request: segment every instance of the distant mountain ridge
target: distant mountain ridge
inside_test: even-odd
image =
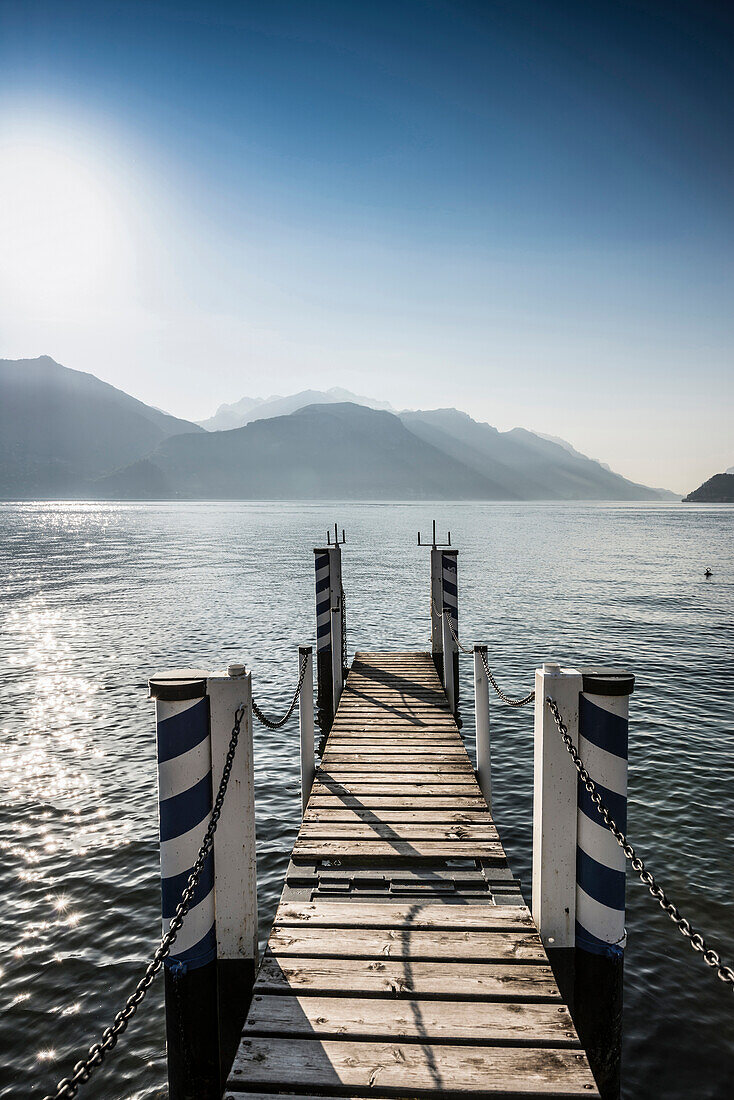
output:
[[[555,441],[520,428],[501,433],[489,424],[478,422],[457,409],[405,412],[400,417],[413,432],[501,485],[506,499],[609,499],[630,500],[661,499],[669,495],[629,481],[598,462],[581,454],[563,441]]]
[[[331,499],[380,500],[447,499],[466,500],[603,499],[626,500],[661,499],[659,494],[621,478],[586,458],[577,458],[560,446],[517,428],[506,434],[454,410],[410,413],[400,416],[350,403],[324,403],[306,407],[284,416],[254,420],[241,428],[192,436],[183,435],[166,439],[145,459],[100,481],[97,488],[103,495],[122,496],[248,499]]]
[[[166,496],[226,499],[351,499],[362,500],[455,499],[491,499],[496,488],[487,478],[468,469],[411,433],[394,414],[349,403],[326,403],[308,406],[288,415],[255,420],[239,429],[168,438],[148,458],[97,483],[102,496],[158,495],[164,487]],[[148,482],[151,492],[143,492]]]
[[[245,397],[233,404],[224,404],[219,407],[213,417],[198,422],[201,427],[208,431],[229,430],[240,427],[255,420],[269,418],[289,414],[310,405],[325,403],[353,403],[371,408],[392,411],[390,404],[354,394],[340,387],[333,387],[327,391],[307,390],[288,396],[274,395],[268,398],[255,398]]]
[[[0,360],[0,497],[77,496],[94,479],[150,453],[164,438],[179,433],[202,433],[197,425],[171,416],[141,402],[92,375],[64,367],[48,356],[25,360]]]
[[[412,500],[417,499],[496,500],[652,500],[672,498],[673,494],[635,484],[564,443],[518,428],[504,433],[455,409],[395,412],[336,399],[343,391],[306,391],[286,398],[242,399],[237,415],[252,417],[244,426],[213,432],[155,409],[90,375],[67,369],[46,356],[34,360],[0,361],[0,497],[167,498]],[[312,392],[319,400],[303,407],[301,403]],[[278,406],[286,411],[271,415]]]

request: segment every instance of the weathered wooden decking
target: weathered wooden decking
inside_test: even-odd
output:
[[[529,912],[524,905],[429,654],[356,654],[292,855],[283,892],[225,1097],[242,1100],[287,1093],[302,1097],[488,1096],[509,1098],[599,1096]]]

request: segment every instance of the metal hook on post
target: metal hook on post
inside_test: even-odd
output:
[[[341,540],[339,539],[338,528],[338,524],[334,523],[334,540],[332,545],[330,530],[327,531],[327,546],[335,545],[336,546],[345,544],[346,540],[344,527],[342,530]]]
[[[437,542],[436,529],[436,522],[434,518],[432,522],[432,531],[430,541],[424,540],[420,530],[418,532],[418,546],[429,546],[434,550],[440,547],[451,547],[451,532],[447,530],[447,541],[442,543]]]

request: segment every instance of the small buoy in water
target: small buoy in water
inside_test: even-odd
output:
[[[711,577],[713,574],[711,570],[707,568],[705,571],[704,576],[707,578]]]

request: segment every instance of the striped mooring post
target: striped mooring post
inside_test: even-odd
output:
[[[475,715],[475,745],[477,769],[477,780],[488,807],[492,808],[491,789],[491,748],[489,698],[489,682],[484,662],[487,660],[488,646],[479,644],[473,646]]]
[[[208,854],[192,903],[164,967],[169,1095],[172,1100],[216,1100],[222,1095],[224,1077],[233,1059],[251,995],[257,956],[257,922],[253,763],[250,678],[243,665],[235,664],[219,675],[188,669],[170,671],[149,680],[150,694],[156,705],[159,799],[162,917],[165,932],[179,903],[209,825],[214,793],[218,789],[238,707],[244,709],[235,757],[212,851]]]
[[[311,646],[299,646],[299,671],[301,661],[306,661],[306,668],[299,698],[299,729],[302,815],[306,809],[315,776],[313,691],[313,659]]]
[[[329,547],[314,548],[315,562],[316,631],[317,704],[320,724],[322,731],[328,731],[333,721],[334,712],[333,707],[332,653],[331,630],[331,555]]]
[[[579,670],[546,663],[536,674],[532,911],[563,995],[571,1007],[580,1040],[586,1050],[603,1100],[616,1100],[620,1091],[623,961],[625,941],[625,857],[580,780],[546,702],[548,695],[554,700],[581,759],[617,825],[624,831],[627,817],[628,707],[634,684],[634,675],[620,669],[600,668]]]
[[[443,683],[443,582],[442,584],[443,568],[442,549],[433,546],[430,552],[430,581],[431,603],[431,644],[433,661],[440,679]]]
[[[212,808],[212,769],[206,673],[198,670],[178,670],[150,680],[150,693],[156,704],[159,798],[162,913],[165,932],[177,907],[200,848]],[[165,960],[164,971],[169,1096],[174,1100],[216,1100],[220,1094],[214,881],[214,855],[209,854],[191,907],[170,956]]]
[[[580,1039],[587,1052],[604,1100],[615,1100],[620,1095],[624,949],[626,942],[625,913],[626,862],[622,850],[605,825],[584,785],[577,779],[578,825],[577,839],[574,1017]],[[578,752],[616,826],[626,833],[627,823],[628,725],[629,697],[634,687],[634,675],[617,668],[581,669],[582,687],[579,703]]]
[[[457,561],[458,551],[451,549],[441,549],[441,610],[446,614],[453,632],[449,629],[448,644],[448,650],[445,644],[443,650],[443,658],[444,666],[447,660],[451,659],[453,676],[453,707],[454,713],[458,712],[459,704],[459,651],[453,635],[458,636],[458,588]],[[447,682],[446,667],[444,667],[444,686]]]
[[[341,547],[338,543],[314,549],[315,560],[317,667],[317,702],[320,726],[324,733],[330,729],[343,688],[344,679],[343,654],[343,640],[344,636],[341,557]]]

